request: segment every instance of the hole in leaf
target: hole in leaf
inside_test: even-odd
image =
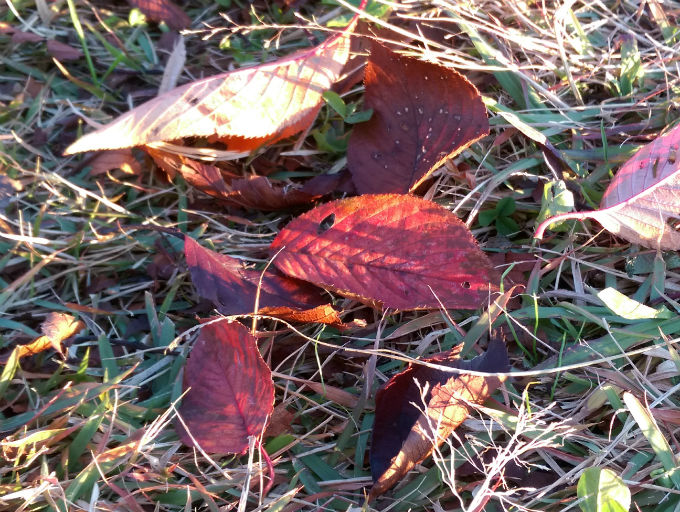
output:
[[[470,282],[466,281],[465,281],[460,285],[465,289],[470,289],[471,287],[471,286]]]
[[[672,229],[676,231],[680,231],[680,218],[678,217],[668,217],[666,220],[666,224]]]
[[[319,224],[317,231],[318,234],[322,234],[328,230],[334,225],[335,221],[335,214],[331,213],[322,220]]]

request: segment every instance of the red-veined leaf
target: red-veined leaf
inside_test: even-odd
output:
[[[342,323],[337,312],[333,308],[325,297],[323,291],[305,282],[281,275],[272,267],[264,275],[259,271],[245,269],[239,260],[223,255],[202,247],[190,237],[185,237],[185,256],[196,291],[202,297],[210,300],[221,313],[227,315],[249,314],[254,312],[256,299],[259,286],[259,313],[270,315],[297,322],[314,322],[338,325]]]
[[[248,436],[260,436],[273,409],[274,397],[274,388],[270,370],[259,353],[255,339],[243,325],[225,320],[209,322],[204,325],[187,361],[184,372],[184,390],[188,390],[182,401],[179,411],[187,429],[179,421],[175,425],[182,442],[193,446],[191,435],[204,451],[211,453],[243,453],[248,449]]]
[[[270,247],[270,254],[278,254],[272,263],[286,274],[364,301],[398,309],[438,308],[442,304],[448,308],[475,309],[488,299],[490,290],[494,290],[496,279],[489,260],[479,248],[466,226],[451,212],[433,202],[408,195],[367,195],[332,202],[320,206],[294,220],[281,231]]]
[[[104,127],[79,139],[66,149],[66,154],[95,150],[124,148],[194,136],[216,137],[226,142],[230,150],[252,150],[262,144],[290,136],[302,130],[312,123],[322,103],[322,95],[337,79],[349,56],[350,36],[358,18],[356,15],[346,29],[318,46],[270,63],[218,75],[193,82],[174,89],[151,100],[128,112]]]
[[[406,370],[392,377],[377,393],[371,448],[371,468],[374,484],[369,495],[369,500],[383,494],[446,439],[455,428],[463,422],[469,413],[470,404],[482,404],[500,384],[501,378],[452,373],[412,363]],[[508,354],[504,343],[498,340],[492,340],[486,353],[468,361],[461,360],[458,356],[462,346],[424,360],[453,368],[493,373],[507,372],[509,368]]]
[[[542,239],[545,229],[552,223],[570,219],[583,220],[589,218],[596,220],[606,229],[630,242],[653,248],[668,250],[680,250],[679,218],[680,214],[680,154],[680,125],[642,148],[622,166],[611,182],[604,195],[599,210],[561,214],[548,218],[537,227],[534,237]]]
[[[365,74],[365,107],[374,109],[370,121],[356,125],[352,133],[348,149],[348,165],[359,193],[408,192],[416,188],[445,160],[460,152],[489,132],[489,126],[485,108],[478,91],[467,79],[452,69],[400,55],[374,42]]]

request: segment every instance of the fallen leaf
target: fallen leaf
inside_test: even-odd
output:
[[[181,155],[171,153],[147,146],[143,146],[144,151],[150,155],[158,167],[165,171],[172,180],[178,172],[187,183],[200,190],[215,197],[227,197],[230,192],[226,185],[225,178],[229,180],[237,177],[237,174],[222,169],[215,166],[191,159]]]
[[[295,419],[296,414],[288,410],[288,404],[282,403],[274,407],[273,411],[268,420],[264,435],[265,438],[276,437],[286,433],[291,432],[292,428],[291,427]]]
[[[134,156],[131,149],[124,149],[115,151],[99,152],[89,163],[91,166],[90,174],[94,176],[105,174],[114,169],[119,169],[127,174],[133,174],[138,175],[141,171],[141,165]]]
[[[652,248],[666,250],[680,250],[679,218],[680,214],[680,172],[680,124],[667,133],[642,148],[622,166],[611,182],[602,199],[599,211],[571,212],[550,217],[539,224],[534,235],[535,238],[542,238],[545,230],[550,224],[570,219],[584,220],[589,218],[597,221],[606,229],[630,242]]]
[[[469,413],[470,404],[482,404],[501,383],[501,378],[452,373],[412,363],[406,370],[392,377],[377,393],[370,457],[374,484],[369,494],[369,501],[388,490],[419,462],[426,458],[436,446],[441,445],[454,429],[463,422]],[[452,350],[435,355],[425,361],[459,369],[493,373],[509,371],[508,351],[502,341],[492,340],[484,354],[468,361],[461,360],[458,355],[462,346],[458,346]]]
[[[370,121],[356,125],[351,135],[347,154],[348,164],[358,191],[363,194],[390,192],[406,193],[415,189],[442,163],[490,132],[485,108],[478,91],[467,79],[452,69],[400,55],[374,42],[365,74],[365,108],[374,109]]]
[[[317,207],[292,221],[277,236],[270,247],[270,254],[277,254],[272,263],[286,274],[366,302],[402,310],[440,307],[440,303],[447,308],[475,309],[487,300],[497,281],[488,258],[478,247],[467,227],[451,212],[433,202],[407,195],[367,195],[331,202]]]
[[[278,274],[272,267],[263,274],[259,271],[245,269],[239,260],[223,255],[202,247],[190,237],[185,237],[185,256],[196,291],[202,297],[211,301],[220,312],[225,315],[249,314],[254,312],[257,293],[259,287],[259,313],[274,316],[295,322],[315,322],[339,325],[343,322],[324,296],[323,291],[307,283]]]
[[[193,439],[208,453],[243,453],[248,449],[250,436],[260,436],[273,409],[274,397],[274,387],[270,371],[259,352],[254,338],[245,327],[237,322],[224,320],[205,324],[189,356],[184,371],[183,387],[186,392],[179,410],[187,429],[179,421],[175,425],[182,442],[190,446],[194,445]]]
[[[148,18],[153,21],[159,22],[163,21],[171,28],[177,30],[188,28],[191,24],[191,20],[184,12],[181,8],[169,0],[128,0],[131,6],[138,8]]]
[[[310,204],[317,199],[336,190],[342,183],[344,176],[340,174],[333,175],[322,175],[312,178],[299,188],[277,182],[263,176],[255,176],[231,180],[230,187],[232,191],[227,200],[243,207],[263,210],[276,211]]]
[[[227,143],[228,150],[249,151],[263,144],[290,136],[302,130],[313,122],[322,103],[322,95],[337,79],[349,55],[350,36],[358,18],[356,15],[346,29],[317,46],[273,62],[230,72],[199,80],[174,89],[151,100],[128,112],[104,127],[79,139],[66,149],[66,154],[102,149],[124,148],[193,136],[216,137]]]
[[[37,34],[31,32],[27,32],[19,30],[14,30],[12,34],[11,42],[15,44],[25,43],[23,42],[35,43],[43,41],[43,37]]]
[[[47,40],[47,50],[50,55],[56,59],[63,62],[66,61],[71,61],[80,59],[83,55],[82,51],[67,44],[54,40]]]
[[[52,348],[63,356],[62,343],[69,338],[75,335],[85,328],[85,324],[81,321],[68,314],[53,312],[49,313],[41,325],[41,330],[44,335],[37,338],[28,344],[18,346],[18,358],[30,356],[46,350]]]

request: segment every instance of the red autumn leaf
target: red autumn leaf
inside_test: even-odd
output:
[[[392,377],[377,393],[370,458],[372,475],[374,483],[369,495],[369,500],[387,491],[419,462],[426,458],[436,446],[441,445],[455,428],[463,422],[469,413],[470,404],[482,404],[501,383],[501,378],[452,373],[412,363],[406,370]],[[429,358],[424,361],[459,369],[495,373],[509,371],[508,351],[502,341],[492,339],[486,353],[466,362],[457,357],[463,345]]]
[[[389,195],[367,195],[336,201],[319,206],[294,220],[281,231],[270,247],[270,254],[278,254],[272,263],[286,274],[364,301],[398,309],[438,308],[442,304],[448,308],[475,309],[487,300],[496,280],[489,260],[479,248],[466,226],[451,212],[433,202],[412,196],[393,194]]]
[[[47,40],[47,52],[58,61],[71,61],[80,59],[83,55],[82,51],[67,44],[54,40]]]
[[[359,124],[353,129],[348,148],[348,165],[358,190],[361,194],[390,192],[405,193],[415,189],[444,161],[460,152],[490,132],[485,108],[478,91],[467,79],[452,69],[400,55],[378,44],[374,43],[365,74],[365,107],[373,109],[373,115],[368,122]]]
[[[322,95],[337,79],[349,56],[350,36],[358,18],[356,15],[346,29],[318,46],[270,63],[229,72],[193,82],[174,89],[153,99],[126,113],[108,125],[83,137],[67,148],[66,154],[101,149],[112,149],[136,146],[194,136],[215,137],[227,142],[230,150],[252,150],[263,144],[293,135],[312,123],[323,101]]]
[[[588,218],[596,220],[606,229],[630,242],[653,248],[668,250],[680,250],[679,220],[680,212],[680,125],[642,148],[622,166],[611,182],[602,199],[600,209],[594,211],[566,213],[548,218],[537,227],[534,237],[542,239],[545,229],[552,223],[570,219],[584,220]]]
[[[275,316],[292,321],[325,323],[338,325],[342,323],[337,313],[324,297],[321,290],[304,282],[281,275],[274,269],[270,269],[262,277],[262,272],[244,269],[240,261],[202,247],[190,237],[185,237],[185,256],[194,286],[200,296],[211,301],[220,312],[225,315],[249,314],[254,312],[257,293],[259,288],[259,313]]]
[[[210,453],[243,453],[248,449],[248,436],[260,436],[273,409],[274,397],[274,388],[270,370],[259,353],[255,339],[244,326],[238,323],[223,320],[204,324],[187,361],[184,372],[183,389],[188,391],[182,400],[179,413],[186,425],[187,429],[180,422],[176,422],[176,429],[183,443],[193,446],[192,436],[202,449]]]
[[[184,12],[181,8],[169,0],[127,0],[131,5],[139,9],[146,16],[153,21],[159,22],[164,21],[171,29],[180,30],[191,26],[191,20]]]

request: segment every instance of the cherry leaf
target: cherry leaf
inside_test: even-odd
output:
[[[452,69],[400,55],[378,44],[373,44],[365,75],[365,108],[374,109],[370,121],[355,126],[348,146],[348,165],[358,190],[361,194],[392,192],[405,193],[415,189],[445,160],[459,153],[475,141],[488,134],[489,126],[485,107],[477,90],[467,79]]]
[[[174,140],[191,136],[217,137],[227,142],[230,150],[252,150],[263,144],[293,135],[312,123],[323,101],[321,96],[337,79],[350,54],[350,37],[359,15],[356,15],[344,31],[330,38],[318,46],[270,63],[221,74],[183,85],[153,99],[128,112],[106,126],[81,138],[66,149],[66,154],[103,149],[116,149]]]
[[[270,370],[259,353],[255,339],[244,326],[236,322],[222,320],[204,324],[185,366],[183,387],[186,392],[178,411],[187,429],[178,421],[175,426],[182,442],[190,446],[194,445],[193,439],[208,453],[243,453],[248,449],[248,436],[260,436],[273,409],[274,397],[274,387]]]
[[[469,413],[470,404],[482,404],[501,383],[501,378],[447,372],[417,364],[410,364],[406,370],[392,377],[376,394],[375,420],[373,427],[370,461],[374,484],[369,495],[369,500],[382,494],[398,481],[419,462],[426,458],[436,446],[441,445],[455,428],[463,422]],[[502,341],[492,339],[486,353],[466,362],[457,357],[463,345],[429,358],[424,361],[459,369],[493,373],[509,371],[508,351]]]
[[[451,212],[433,202],[408,195],[367,195],[336,201],[319,206],[294,220],[281,231],[270,247],[270,253],[276,256],[272,262],[284,273],[363,301],[397,309],[439,308],[442,304],[448,308],[476,309],[487,299],[497,280],[487,257],[478,247],[467,227]]]
[[[259,314],[266,314],[297,322],[314,322],[338,325],[342,323],[337,311],[329,304],[322,290],[307,283],[278,274],[275,269],[268,270],[264,275],[259,271],[245,269],[239,260],[223,255],[202,247],[190,237],[185,237],[185,256],[196,291],[202,297],[211,301],[221,314],[228,315],[250,314],[254,312],[256,299],[259,286]]]
[[[596,220],[606,229],[630,242],[647,247],[665,250],[680,250],[680,233],[678,229],[680,210],[680,134],[680,125],[645,146],[636,153],[623,165],[612,180],[603,197],[599,210],[567,213],[550,217],[539,224],[534,235],[535,238],[542,238],[545,230],[550,224],[570,219],[584,220],[588,218]]]

